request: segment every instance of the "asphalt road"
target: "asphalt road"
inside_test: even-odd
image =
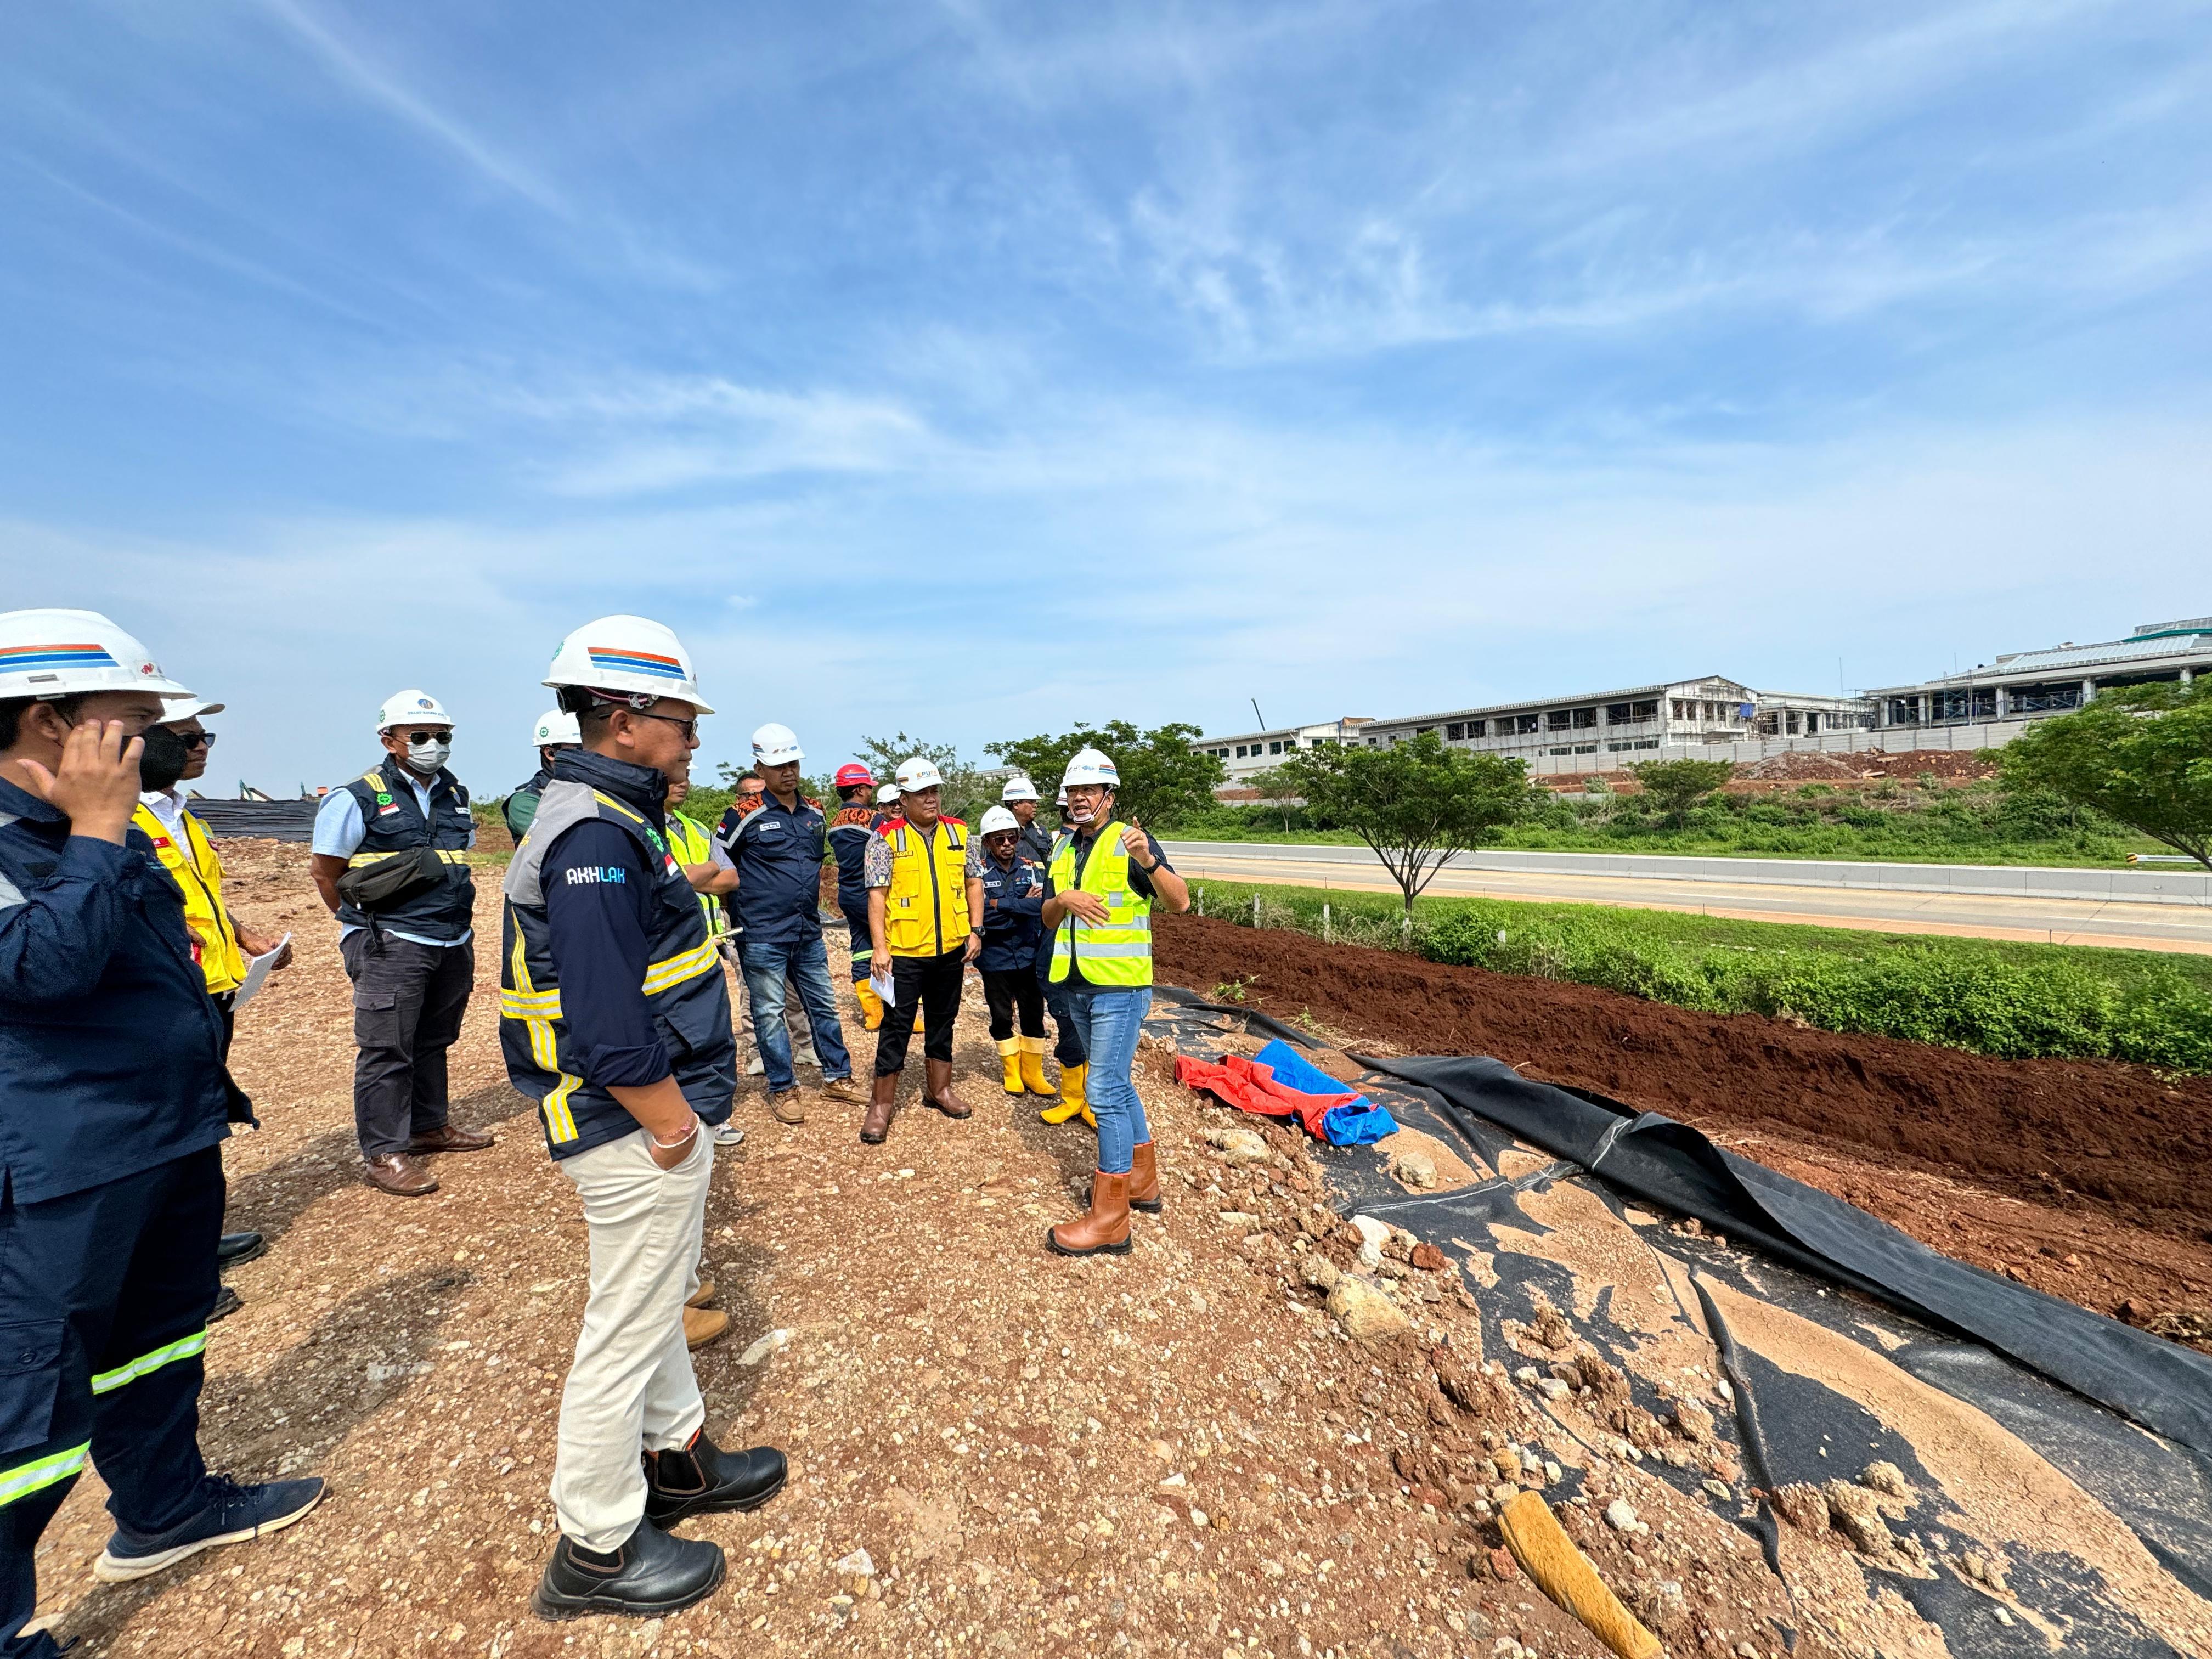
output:
[[[1683,911],[1742,919],[1899,933],[1942,934],[2212,955],[2212,910],[2201,906],[1986,895],[1911,893],[1831,886],[1792,886],[1632,877],[1445,869],[1425,890],[1431,895],[1593,903]],[[1203,846],[1164,842],[1170,860],[1188,878],[1273,883],[1352,890],[1395,892],[1395,884],[1378,860],[1347,861],[1344,848],[1212,843]]]

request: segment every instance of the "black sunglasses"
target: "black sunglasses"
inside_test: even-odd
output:
[[[177,734],[184,745],[188,748],[204,748],[210,746],[216,739],[217,734],[210,732],[202,732]]]
[[[687,741],[696,740],[699,718],[683,719],[657,714],[640,710],[630,711],[640,717],[659,721],[672,725],[682,731]]]

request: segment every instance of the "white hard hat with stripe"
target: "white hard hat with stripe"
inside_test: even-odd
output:
[[[600,618],[571,632],[562,641],[542,684],[557,689],[575,688],[649,699],[669,698],[690,702],[700,715],[715,712],[702,698],[688,653],[671,629],[658,623],[635,616],[617,615]]]
[[[1012,812],[1002,805],[994,805],[986,810],[980,821],[980,833],[986,836],[1003,831],[1018,831],[1021,826]]]
[[[66,609],[28,609],[0,613],[0,698],[56,698],[100,692],[143,690],[163,697],[191,697],[188,689],[167,678],[137,639],[98,612]]]
[[[918,793],[931,788],[942,787],[943,781],[936,765],[925,757],[917,756],[902,762],[896,769],[895,780],[900,793]]]
[[[1002,788],[1000,798],[1002,804],[1024,800],[1035,802],[1039,799],[1038,793],[1028,777],[1018,774],[1006,781]]]
[[[1111,758],[1096,748],[1087,747],[1077,752],[1068,763],[1061,782],[1062,790],[1074,785],[1101,785],[1118,790],[1118,769]]]

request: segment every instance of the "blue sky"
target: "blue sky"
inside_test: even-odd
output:
[[[16,9],[0,75],[0,568],[9,601],[108,610],[187,682],[231,704],[213,777],[279,789],[337,779],[368,757],[372,711],[391,690],[428,686],[459,717],[459,770],[482,793],[523,776],[544,665],[566,629],[612,610],[656,616],[685,637],[717,705],[707,758],[737,756],[755,723],[785,720],[826,765],[864,732],[907,731],[967,748],[1091,718],[1244,725],[1404,712],[1712,672],[1804,690],[1869,686],[2212,607],[2212,18],[2204,3],[1412,4],[823,6],[151,0]]]

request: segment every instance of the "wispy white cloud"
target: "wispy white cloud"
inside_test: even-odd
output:
[[[573,211],[561,192],[460,120],[444,112],[402,79],[398,71],[349,38],[347,33],[303,0],[256,0],[262,9],[310,51],[340,82],[459,159],[485,179],[563,219]]]

